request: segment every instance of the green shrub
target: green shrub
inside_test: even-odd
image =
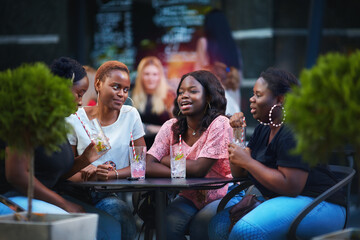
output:
[[[13,146],[20,150],[27,150],[42,145],[50,152],[56,150],[58,145],[66,140],[67,126],[64,118],[74,112],[76,105],[70,89],[72,85],[71,81],[53,75],[45,64],[41,63],[25,64],[13,70],[7,70],[0,73],[0,126],[0,138],[5,141],[8,145]]]
[[[295,89],[287,95],[285,106],[287,113],[286,119],[289,124],[294,130],[298,143],[295,153],[301,153],[304,159],[313,164],[327,162],[332,151],[337,150],[343,151],[345,145],[350,145],[355,149],[360,150],[360,50],[348,56],[337,53],[329,53],[319,58],[316,64],[313,68],[303,70],[300,75],[301,86]]]

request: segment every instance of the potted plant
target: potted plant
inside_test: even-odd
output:
[[[9,147],[25,153],[30,156],[29,167],[28,204],[27,218],[30,222],[33,216],[32,211],[31,202],[33,195],[34,161],[34,149],[39,146],[43,146],[49,153],[58,149],[58,145],[66,141],[66,136],[68,128],[65,117],[71,114],[75,110],[76,106],[73,95],[70,90],[71,86],[71,81],[53,75],[45,64],[41,63],[25,64],[13,70],[7,70],[0,73],[0,126],[0,139],[6,142]],[[1,230],[3,238],[3,233],[8,231],[8,223],[10,217],[6,216],[0,221],[0,225],[6,229]],[[46,214],[48,221],[55,221],[56,217]],[[74,216],[70,215],[60,216],[60,219],[70,218]],[[39,221],[39,215],[33,221]],[[16,230],[18,235],[22,231]],[[49,239],[40,237],[36,239]],[[29,227],[29,222],[24,223]],[[46,230],[42,229],[43,235]],[[97,223],[97,216],[95,215],[96,221]],[[33,226],[32,229],[38,228]],[[83,214],[76,214],[80,216]]]
[[[316,64],[313,68],[303,70],[300,75],[300,80],[301,86],[293,89],[287,96],[285,104],[287,122],[294,130],[298,143],[295,151],[302,154],[303,158],[311,164],[322,163],[327,163],[333,150],[343,151],[348,145],[356,152],[356,159],[358,160],[360,149],[360,123],[358,120],[360,116],[360,51],[357,51],[348,56],[337,53],[329,53],[323,56],[320,56]]]
[[[339,153],[343,156],[350,151],[354,154],[357,167],[359,173],[360,167],[359,157],[360,149],[360,113],[360,51],[358,50],[349,55],[337,53],[329,53],[319,57],[316,64],[310,69],[303,70],[300,75],[300,87],[295,87],[286,97],[285,107],[287,123],[293,128],[297,142],[297,148],[293,151],[302,155],[304,160],[313,165],[320,163],[328,163],[334,153]]]

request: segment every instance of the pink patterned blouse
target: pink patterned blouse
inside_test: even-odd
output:
[[[215,160],[216,162],[209,171],[205,177],[206,178],[211,178],[232,177],[228,157],[229,130],[231,127],[229,124],[229,120],[224,116],[218,116],[210,125],[206,131],[202,133],[201,137],[191,146],[188,146],[185,141],[182,141],[182,148],[187,161],[195,161],[199,158],[210,158]],[[160,161],[164,156],[168,156],[170,151],[170,144],[173,145],[173,134],[171,127],[177,120],[173,118],[164,123],[157,135],[151,149],[147,152]],[[210,190],[190,190],[182,191],[180,195],[190,200],[200,209],[212,202],[225,196],[227,192],[227,186],[220,189]]]

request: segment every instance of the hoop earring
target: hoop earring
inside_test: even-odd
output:
[[[180,116],[181,115],[181,111],[180,109],[177,115]]]
[[[268,123],[275,127],[279,127],[282,126],[283,122],[284,123],[286,117],[286,113],[284,108],[283,106],[279,104],[274,104],[276,105],[273,105],[269,113],[269,122],[271,123]],[[271,115],[272,117],[272,112],[275,107],[281,107],[283,112],[283,118],[280,124],[275,124],[273,121]]]

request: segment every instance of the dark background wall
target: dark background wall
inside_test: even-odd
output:
[[[249,114],[249,98],[252,93],[252,87],[260,72],[270,66],[285,68],[298,76],[300,72],[306,65],[309,52],[309,30],[312,25],[312,16],[321,16],[322,23],[318,31],[321,35],[317,47],[312,49],[311,53],[325,53],[329,51],[339,51],[345,53],[349,53],[360,47],[360,20],[357,16],[360,5],[360,1],[356,0],[339,1],[335,0],[292,0],[202,0],[186,1],[178,0],[182,5],[186,5],[189,10],[194,9],[201,14],[209,7],[217,7],[223,10],[229,20],[234,36],[242,54],[244,79],[242,85],[242,110],[246,115],[249,127],[247,135],[251,134],[256,123]],[[133,46],[137,51],[133,65],[134,69],[141,57],[150,54],[158,53],[160,57],[164,56],[165,47],[157,40],[170,29],[157,27],[153,17],[161,11],[155,7],[170,1],[174,6],[176,1],[146,0],[74,0],[52,1],[34,0],[30,1],[22,0],[2,0],[0,4],[0,70],[16,67],[25,62],[43,61],[49,65],[54,58],[61,56],[73,57],[83,64],[91,65],[97,67],[94,56],[94,50],[96,43],[95,34],[104,27],[97,24],[97,14],[102,11],[118,11],[110,6],[131,4],[131,32],[126,30]],[[312,14],[312,4],[322,2],[321,8]],[[115,58],[122,53],[118,50],[114,51],[110,48],[110,57]],[[196,39],[186,45],[190,48],[194,48]],[[105,10],[99,7],[107,4],[111,5]],[[194,38],[199,37],[194,33]],[[177,47],[174,43],[172,48]]]

